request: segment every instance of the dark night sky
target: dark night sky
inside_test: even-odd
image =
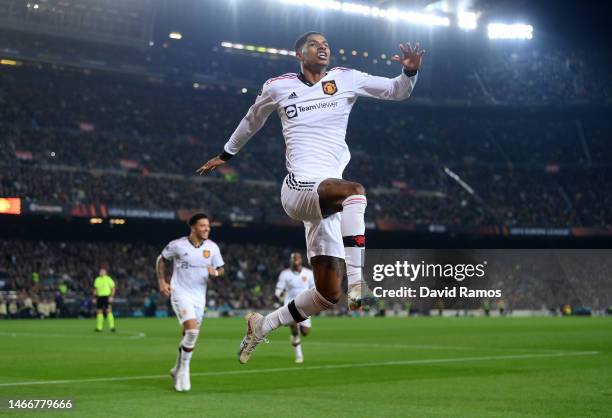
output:
[[[311,9],[282,5],[270,0],[223,0],[219,1],[199,0],[186,0],[178,3],[174,0],[164,0],[158,13],[157,26],[162,33],[169,28],[180,30],[185,34],[192,34],[191,38],[201,40],[218,36],[233,39],[249,39],[253,34],[268,32],[268,37],[291,38],[298,32],[317,26],[319,22],[308,17],[316,13]],[[487,10],[478,23],[481,31],[489,21],[522,22],[534,25],[534,40],[564,43],[577,48],[586,48],[593,47],[611,49],[612,23],[606,0],[573,0],[569,1],[557,0],[475,0],[475,8]],[[332,27],[341,27],[335,16],[342,16],[342,20],[357,28],[356,33],[361,33],[358,27],[364,25],[367,19],[356,16],[348,16],[326,10],[326,25],[323,29],[328,30]],[[284,21],[262,21],[271,14],[277,16],[294,16]],[[211,9],[224,10],[222,14],[217,14],[212,21],[206,19]],[[367,0],[351,0],[358,3],[373,4]],[[380,30],[380,26],[371,31]],[[223,36],[219,32],[227,32]],[[278,41],[270,44],[278,45]]]

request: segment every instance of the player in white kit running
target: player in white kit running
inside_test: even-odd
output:
[[[177,318],[183,329],[183,337],[178,348],[178,353],[175,365],[170,371],[176,391],[189,391],[191,387],[189,370],[192,354],[197,340],[206,302],[207,281],[209,277],[218,277],[224,274],[223,259],[218,245],[208,238],[210,231],[210,222],[206,214],[198,213],[190,217],[189,224],[191,230],[190,235],[171,241],[164,249],[156,262],[156,270],[158,278],[160,291],[164,296],[170,296],[172,306]],[[166,279],[166,261],[173,262],[173,271],[170,284]]]
[[[400,101],[408,98],[414,88],[424,52],[418,44],[413,48],[408,44],[399,44],[402,56],[396,55],[391,59],[404,65],[402,71],[396,78],[377,77],[355,70],[339,67],[328,70],[330,48],[325,37],[319,32],[309,32],[299,37],[295,44],[296,57],[300,64],[301,72],[284,74],[266,81],[259,95],[226,144],[222,153],[207,162],[196,171],[200,174],[207,173],[224,164],[237,153],[262,126],[272,112],[276,111],[281,120],[286,147],[286,166],[289,173],[282,182],[281,201],[284,209],[291,218],[303,221],[306,233],[307,254],[314,273],[316,288],[303,291],[293,301],[264,317],[257,313],[247,315],[247,331],[239,350],[239,362],[246,363],[255,348],[269,332],[293,321],[301,322],[310,316],[333,307],[340,300],[342,279],[346,268],[349,287],[349,307],[359,306],[361,302],[363,252],[365,245],[365,227],[364,216],[367,203],[364,187],[359,183],[342,180],[342,174],[351,157],[345,138],[350,111],[358,96]]]
[[[298,294],[305,290],[311,289],[315,287],[314,278],[312,271],[302,265],[302,255],[298,252],[292,252],[290,259],[291,267],[283,270],[279,275],[275,291],[275,296],[280,299],[284,294],[284,306],[288,305]],[[295,363],[303,363],[304,359],[301,344],[300,333],[304,338],[309,334],[311,327],[311,318],[308,318],[303,321],[298,323],[294,321],[287,325],[291,328],[291,342],[295,352]]]

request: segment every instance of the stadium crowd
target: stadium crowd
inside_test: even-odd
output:
[[[557,104],[565,102],[608,102],[612,97],[612,78],[606,70],[609,66],[609,58],[594,51],[585,51],[577,52],[564,49],[529,47],[512,47],[493,50],[481,55],[476,67],[483,80],[484,89],[495,101],[516,104]]]
[[[258,136],[227,168],[200,182],[192,172],[208,158],[218,152],[254,98],[229,89],[210,92],[197,89],[85,72],[30,67],[1,72],[0,101],[6,110],[0,124],[0,133],[6,145],[0,152],[0,196],[17,196],[43,203],[91,203],[164,209],[179,208],[203,208],[217,217],[245,216],[260,222],[283,216],[278,203],[279,181],[285,176],[283,143],[277,118],[273,116]],[[544,227],[609,226],[612,221],[610,197],[606,192],[612,182],[609,159],[611,126],[596,116],[580,115],[568,120],[564,115],[505,113],[503,117],[482,110],[470,112],[470,118],[452,111],[432,112],[399,104],[365,101],[357,105],[346,136],[353,156],[345,177],[362,182],[370,192],[369,222],[380,220],[422,224],[467,225],[497,224]],[[475,190],[477,197],[465,191],[444,171],[447,166]]]
[[[8,240],[0,242],[0,318],[75,315],[89,316],[92,311],[93,282],[100,267],[108,269],[117,286],[116,299],[125,307],[124,316],[139,311],[145,315],[153,315],[159,310],[168,312],[167,300],[159,295],[154,262],[163,247],[140,242],[74,242]],[[607,278],[612,265],[601,262],[601,255],[589,254],[593,262],[585,263],[575,259],[584,255],[569,253],[561,258],[555,256],[548,262],[528,263],[518,257],[516,262],[507,262],[507,269],[498,269],[485,285],[492,289],[502,289],[504,300],[509,309],[555,309],[564,304],[602,309],[610,305],[612,289]],[[220,311],[252,309],[269,309],[279,303],[273,294],[279,272],[288,267],[291,248],[270,245],[228,244],[219,242],[225,263],[226,273],[224,277],[208,280],[207,309]],[[484,299],[449,299],[445,301],[445,308],[479,308]],[[433,307],[433,300],[417,300],[414,307],[426,312]],[[572,270],[588,264],[590,285],[585,285],[581,278],[585,274]]]
[[[21,317],[60,315],[69,315],[68,311],[61,312],[67,305],[71,305],[70,314],[90,315],[92,307],[93,281],[101,267],[108,268],[117,285],[117,298],[129,304],[131,310],[157,309],[166,310],[166,300],[159,295],[154,266],[162,247],[143,243],[65,242],[12,240],[3,240],[0,244],[0,306],[0,316]],[[227,276],[208,282],[208,305],[210,309],[222,310],[235,309],[259,309],[272,307],[276,301],[273,294],[279,272],[288,266],[291,249],[264,245],[220,244],[227,269]],[[46,304],[53,304],[48,313]]]

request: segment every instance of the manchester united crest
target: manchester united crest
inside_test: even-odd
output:
[[[308,281],[308,277],[305,275],[301,276],[301,277],[304,283],[306,283]]]
[[[207,249],[206,248],[203,252],[203,257],[205,258],[209,258],[211,254],[211,251]]]
[[[324,93],[328,95],[334,95],[337,91],[337,86],[334,80],[329,80],[331,81],[326,81],[322,83],[322,88]]]

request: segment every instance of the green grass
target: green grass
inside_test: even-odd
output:
[[[192,390],[188,393],[174,393],[167,372],[174,362],[179,336],[178,323],[172,319],[119,319],[117,323],[120,332],[94,334],[94,320],[0,321],[0,414],[15,416],[24,412],[6,410],[7,399],[42,398],[72,398],[75,406],[74,412],[31,412],[23,416],[166,417],[173,416],[240,417],[397,417],[401,416],[428,417],[603,417],[612,415],[612,318],[314,318],[312,335],[304,339],[305,364],[294,365],[288,329],[282,329],[271,336],[271,343],[258,347],[248,365],[238,365],[235,352],[243,333],[243,321],[239,319],[209,319],[204,322],[192,363]],[[21,382],[36,382],[70,380],[54,384],[6,385]],[[127,380],[77,381],[118,377],[137,377]]]

